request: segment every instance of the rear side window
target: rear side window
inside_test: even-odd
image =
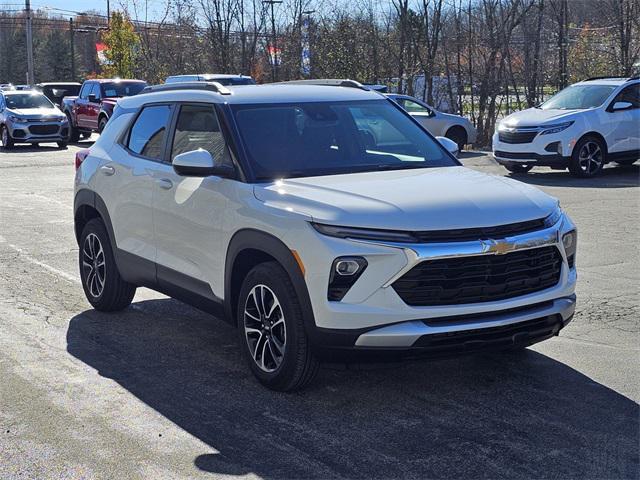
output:
[[[137,118],[130,131],[127,147],[133,152],[150,159],[161,160],[162,158],[164,144],[167,127],[170,118],[171,108],[167,105],[156,105],[144,108]]]
[[[220,127],[214,108],[210,105],[183,105],[178,116],[173,142],[171,158],[173,160],[178,155],[190,151],[201,149],[209,151],[212,155],[215,161],[220,164],[231,164],[231,162],[226,143],[222,133]]]

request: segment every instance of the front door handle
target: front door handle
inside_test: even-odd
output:
[[[171,180],[164,178],[166,179],[158,179],[157,182],[160,187],[161,188],[167,190],[171,189],[173,186],[173,184]]]
[[[107,165],[100,167],[100,171],[104,174],[108,176],[114,175],[115,171],[116,170],[112,167]]]

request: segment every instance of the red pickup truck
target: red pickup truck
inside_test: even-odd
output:
[[[147,86],[146,82],[140,80],[102,79],[93,79],[84,82],[78,96],[64,97],[62,101],[62,110],[68,117],[70,129],[69,141],[73,142],[78,141],[80,135],[87,136],[92,132],[101,132],[112,114],[114,106],[119,98],[138,94]]]

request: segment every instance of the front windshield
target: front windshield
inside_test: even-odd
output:
[[[102,83],[102,90],[105,97],[124,97],[131,96],[135,95],[139,93],[146,87],[146,83],[142,82],[115,82],[111,83]]]
[[[24,109],[47,108],[53,108],[54,106],[48,98],[40,93],[25,93],[23,94],[13,94],[5,96],[6,104],[8,109]]]
[[[431,137],[409,118],[386,100],[370,100],[366,101],[312,102],[281,104],[233,105],[233,110],[251,163],[258,180],[365,172],[387,170],[449,166],[457,165],[456,161]]]
[[[543,110],[554,109],[570,110],[571,109],[585,109],[598,107],[606,100],[616,87],[604,85],[576,85],[565,88],[559,92],[540,106]]]

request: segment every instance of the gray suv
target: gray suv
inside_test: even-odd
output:
[[[4,149],[11,149],[15,143],[28,143],[35,144],[47,142],[56,142],[59,148],[66,148],[69,129],[67,117],[42,93],[34,90],[28,91],[0,91],[0,138]]]

